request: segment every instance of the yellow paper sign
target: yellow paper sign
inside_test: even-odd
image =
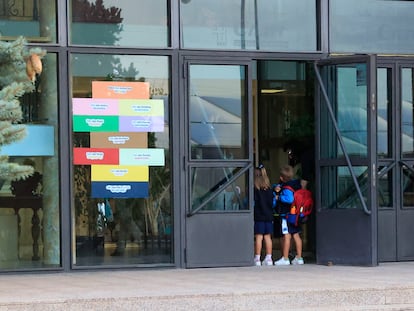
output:
[[[144,182],[149,181],[149,170],[148,166],[135,166],[113,165],[91,165],[91,181],[127,181]]]

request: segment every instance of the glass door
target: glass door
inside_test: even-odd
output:
[[[377,265],[377,261],[376,178],[376,71],[375,56],[353,56],[319,61],[315,62],[315,72],[319,83],[317,101],[318,112],[316,177],[319,188],[317,192],[316,239],[316,250],[317,264]]]
[[[185,225],[186,235],[185,259],[187,268],[196,267],[241,266],[252,265],[253,243],[253,216],[250,202],[252,173],[251,145],[249,142],[252,134],[250,117],[251,103],[250,63],[219,62],[193,59],[185,59],[185,120],[186,150],[184,158],[184,165],[187,187],[186,221]]]
[[[399,166],[399,170],[401,187],[399,192],[402,204],[398,205],[400,207],[397,212],[397,261],[410,260],[414,260],[414,245],[412,242],[412,226],[414,218],[414,126],[414,63],[410,64],[400,64],[398,67],[399,77],[401,81],[401,88],[399,93],[400,113],[401,132],[399,136],[401,139],[399,157],[400,155]]]

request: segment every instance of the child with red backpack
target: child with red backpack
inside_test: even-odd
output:
[[[289,222],[288,217],[291,211],[292,204],[294,201],[294,193],[301,188],[300,180],[293,179],[294,173],[293,167],[286,165],[280,169],[280,183],[273,186],[275,198],[275,207],[274,230],[274,237],[281,237],[281,245],[282,257],[273,264],[277,266],[290,265],[291,263],[289,259],[289,253],[292,236],[296,246],[296,255],[291,264],[297,264],[301,265],[305,263],[302,256],[302,240],[300,235],[302,231],[301,224],[300,222]]]

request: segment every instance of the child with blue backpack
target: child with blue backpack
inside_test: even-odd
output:
[[[293,179],[294,173],[293,167],[289,165],[281,167],[280,174],[280,183],[273,185],[274,195],[275,214],[274,223],[274,237],[278,237],[281,238],[281,247],[282,257],[278,260],[274,262],[274,265],[280,266],[285,265],[290,265],[291,263],[289,259],[289,253],[292,236],[296,246],[296,257],[292,260],[292,264],[304,264],[304,261],[302,257],[302,240],[300,234],[302,232],[300,223],[296,225],[288,222],[286,216],[289,214],[291,206],[294,200],[294,192],[302,187],[299,179]]]

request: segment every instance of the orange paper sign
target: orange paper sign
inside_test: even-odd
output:
[[[102,98],[125,99],[149,99],[149,82],[131,82],[109,81],[92,81],[92,98]]]

